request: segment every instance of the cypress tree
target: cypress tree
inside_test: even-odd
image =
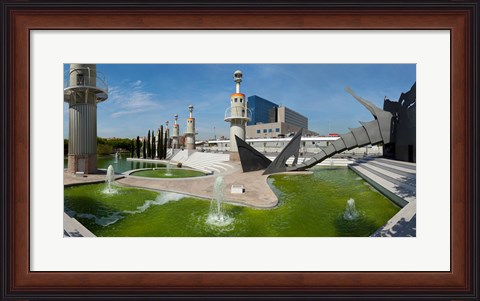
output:
[[[146,156],[146,147],[147,141],[145,140],[147,140],[145,136],[143,138],[143,144],[142,142],[143,150],[143,157],[144,159],[148,158]]]
[[[155,157],[155,135],[152,135],[152,147],[151,158],[154,159]]]
[[[159,159],[163,159],[164,158],[163,153],[163,127],[161,124],[160,129],[159,140],[158,144],[159,143],[158,147]]]
[[[150,137],[150,131],[149,129],[147,139],[147,143],[146,152],[147,158],[150,157],[151,150]]]
[[[137,158],[140,158],[140,140],[139,136],[137,136],[136,143],[136,154]]]
[[[131,142],[130,146],[131,150],[131,158],[134,158],[134,139],[132,139]]]
[[[164,145],[164,158],[165,160],[167,155],[168,141],[168,129],[165,130]]]

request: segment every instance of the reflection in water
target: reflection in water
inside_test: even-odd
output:
[[[97,169],[107,169],[109,165],[113,165],[117,173],[122,173],[129,170],[145,168],[165,167],[165,164],[159,163],[149,163],[143,162],[127,161],[125,156],[121,156],[120,153],[116,159],[116,155],[104,156],[97,156]],[[68,168],[68,159],[64,157],[64,168]]]

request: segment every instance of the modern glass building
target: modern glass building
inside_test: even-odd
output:
[[[276,122],[276,115],[275,109],[279,107],[278,105],[274,103],[256,95],[248,97],[248,108],[252,111],[251,120],[246,125],[255,125],[258,123],[267,123]],[[273,121],[272,119],[273,116]]]
[[[290,135],[303,128],[303,135],[317,135],[319,134],[308,130],[308,118],[286,107],[278,105],[270,101],[256,95],[248,97],[248,107],[252,114],[250,121],[248,121],[246,129],[246,138],[272,138]]]

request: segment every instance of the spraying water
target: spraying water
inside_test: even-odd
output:
[[[116,192],[116,190],[111,188],[111,183],[114,181],[115,177],[114,169],[112,165],[109,165],[106,176],[105,181],[107,183],[107,187],[104,191],[104,193],[111,194]]]
[[[116,152],[115,155],[115,159],[114,163],[118,163],[118,152]]]
[[[229,225],[233,220],[233,218],[229,217],[224,211],[223,207],[223,203],[225,187],[225,183],[223,178],[224,177],[220,176],[215,179],[212,199],[210,205],[210,209],[207,221],[208,224],[217,226],[221,227]]]
[[[355,206],[355,200],[351,198],[347,201],[347,202],[344,214],[344,219],[347,220],[351,221],[356,220],[359,216],[359,214]]]
[[[168,162],[166,165],[166,171],[165,176],[172,176],[171,170],[171,166]]]

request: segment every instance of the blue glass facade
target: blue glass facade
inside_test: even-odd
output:
[[[279,106],[272,102],[260,97],[256,95],[248,97],[248,108],[252,111],[251,120],[246,125],[254,125],[258,123],[265,123],[276,122],[276,120],[272,120],[271,117],[275,118],[276,114],[271,114],[273,108],[278,108]]]

